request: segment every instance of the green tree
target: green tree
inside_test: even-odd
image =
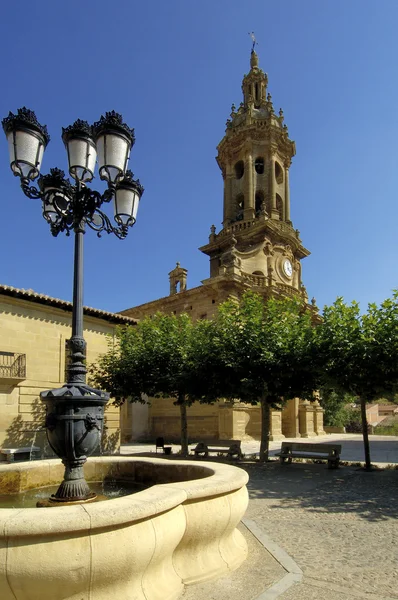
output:
[[[98,364],[93,368],[92,373],[95,383],[111,393],[119,405],[126,400],[143,402],[142,395],[175,398],[175,404],[180,408],[182,455],[186,456],[188,452],[187,406],[199,399],[205,402],[205,387],[206,379],[203,374],[202,361],[206,355],[205,351],[209,322],[203,321],[193,323],[188,315],[184,314],[177,316],[158,313],[141,321],[135,326],[119,327],[116,332],[116,342],[112,344],[107,354],[100,357]]]
[[[320,389],[320,403],[324,410],[324,424],[328,426],[343,427],[345,426],[352,416],[352,409],[348,408],[349,405],[356,402],[356,398],[340,391],[336,391],[333,389],[325,387]]]
[[[395,394],[398,390],[398,295],[396,291],[392,298],[384,301],[380,306],[369,304],[367,312],[361,316],[358,303],[345,304],[342,298],[338,298],[332,306],[325,307],[322,322],[317,330],[319,357],[323,367],[323,383],[345,393],[356,396],[360,399],[366,469],[371,470],[370,452],[366,414],[366,404],[382,396]]]
[[[209,383],[212,387],[214,395],[221,397],[238,398],[244,402],[261,403],[261,432],[260,461],[268,460],[270,419],[270,407],[278,407],[289,399],[300,396],[311,396],[317,388],[317,375],[314,358],[315,348],[315,337],[312,311],[301,301],[293,297],[270,298],[265,303],[261,296],[249,291],[245,293],[240,301],[230,300],[220,305],[211,330],[211,347],[212,365],[209,369]]]

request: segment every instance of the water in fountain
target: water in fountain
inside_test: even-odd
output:
[[[57,491],[58,485],[50,486],[28,490],[17,494],[5,495],[0,495],[0,508],[35,508],[38,502],[47,500],[53,494]],[[104,482],[90,482],[90,489],[94,492],[103,500],[107,500],[120,497],[138,492],[151,487],[151,485],[146,485],[132,481],[105,480]],[[56,506],[62,506],[61,503]]]

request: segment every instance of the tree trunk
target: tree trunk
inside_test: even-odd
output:
[[[368,426],[366,414],[366,398],[361,395],[360,401],[361,407],[361,411],[362,429],[364,446],[365,458],[365,469],[369,472],[371,468],[370,449],[368,431]]]
[[[188,456],[188,434],[187,411],[187,406],[185,400],[185,394],[179,394],[178,398],[178,402],[180,409],[181,438],[181,456],[186,457]]]
[[[269,445],[270,418],[270,406],[267,401],[267,395],[262,395],[260,400],[261,406],[261,440],[259,457],[259,461],[263,463],[268,461]]]

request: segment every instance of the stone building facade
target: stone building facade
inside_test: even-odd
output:
[[[294,141],[290,140],[282,109],[275,113],[271,96],[267,91],[268,77],[259,67],[257,54],[253,49],[250,59],[250,72],[242,78],[243,99],[238,108],[233,105],[226,126],[225,134],[218,146],[217,161],[223,177],[224,187],[222,228],[218,233],[212,224],[208,241],[200,250],[209,257],[210,267],[209,277],[198,287],[187,290],[187,271],[178,264],[169,274],[170,286],[169,296],[122,311],[123,315],[139,319],[159,311],[177,314],[185,312],[195,319],[212,317],[218,305],[230,297],[239,298],[245,290],[251,289],[262,295],[265,300],[272,295],[296,295],[309,302],[302,280],[301,260],[309,255],[291,221],[290,204],[289,170],[296,150]],[[193,405],[187,412],[190,438],[217,437],[227,439],[258,439],[260,434],[260,411],[258,407],[220,403],[214,406]],[[290,401],[283,411],[273,411],[271,422],[271,440],[285,437],[308,437],[323,433],[322,410],[318,403],[298,402]],[[179,414],[172,401],[154,400],[145,408],[130,407],[131,437],[137,439],[160,435],[178,438]],[[140,411],[141,428],[132,429],[136,410]],[[313,298],[312,309],[317,310]]]
[[[0,285],[0,448],[18,448],[38,446],[42,455],[52,455],[46,439],[44,424],[45,407],[38,396],[42,390],[60,387],[64,383],[67,357],[66,343],[71,334],[72,305],[68,302],[25,290]],[[131,318],[90,308],[84,308],[84,335],[87,342],[87,364],[94,363],[98,356],[107,351],[109,338],[113,335],[117,324],[136,323]],[[109,404],[105,414],[105,427],[101,451],[105,453],[118,451],[120,444],[121,431],[119,409]]]

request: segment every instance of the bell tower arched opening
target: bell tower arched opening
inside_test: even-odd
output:
[[[244,174],[244,162],[245,161],[241,160],[234,164],[234,170],[236,179],[238,180],[242,178]]]
[[[257,190],[255,196],[255,214],[257,218],[265,209],[264,194],[261,190]]]
[[[283,203],[282,197],[278,194],[276,194],[276,209],[279,214],[279,218],[282,222],[284,220],[284,216]]]
[[[255,160],[255,170],[257,174],[262,175],[264,172],[264,158],[262,157],[257,157]]]
[[[284,180],[283,175],[283,169],[279,163],[280,162],[275,161],[275,179],[277,184],[282,184]]]
[[[244,214],[245,203],[245,199],[243,194],[239,194],[236,199],[236,221],[243,220]]]

